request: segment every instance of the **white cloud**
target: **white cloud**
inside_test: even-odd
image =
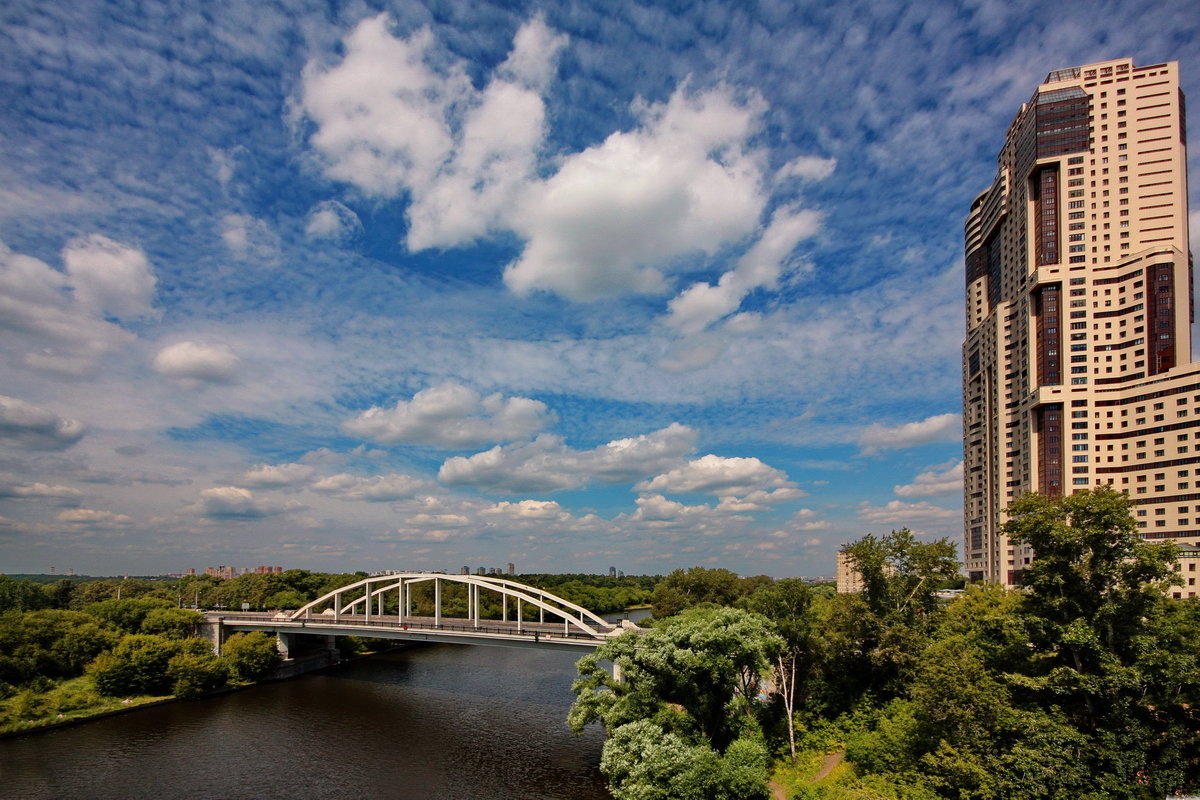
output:
[[[695,492],[739,496],[759,492],[760,500],[766,497],[764,490],[774,488],[790,488],[794,486],[785,473],[769,466],[757,458],[725,457],[708,454],[683,466],[637,484],[634,489],[641,492],[656,492],[678,493]]]
[[[20,483],[15,481],[0,479],[0,498],[20,499],[53,498],[73,498],[81,495],[80,491],[71,487],[57,484],[53,485],[37,482]]]
[[[675,465],[681,457],[695,450],[696,432],[687,426],[673,423],[668,427],[640,436],[612,441],[590,450],[573,450],[558,436],[544,433],[531,442],[496,447],[469,457],[452,457],[443,463],[438,476],[443,483],[479,486],[492,491],[514,492],[563,490],[580,487],[594,480],[606,483],[617,483],[634,480]]]
[[[666,103],[641,106],[642,126],[631,132],[615,132],[599,145],[564,158],[556,175],[530,188],[514,217],[514,229],[528,241],[520,257],[505,269],[504,282],[519,296],[541,289],[580,302],[631,292],[658,292],[664,290],[663,272],[677,266],[681,256],[713,253],[753,232],[765,205],[758,154],[746,150],[746,142],[755,129],[764,104],[757,97],[741,103],[727,86],[695,94],[682,87]]]
[[[448,63],[435,49],[430,31],[421,30],[404,40],[391,35],[386,13],[361,22],[344,40],[344,57],[336,66],[322,67],[311,62],[304,71],[301,105],[317,128],[309,141],[320,156],[326,176],[351,183],[374,196],[393,196],[403,191],[410,192],[408,246],[414,250],[463,244],[498,226],[517,200],[522,189],[535,177],[536,155],[545,135],[544,93],[567,37],[552,32],[539,17],[524,24],[514,37],[513,49],[482,90],[474,89],[461,62]]]
[[[785,268],[787,259],[800,241],[815,234],[820,228],[821,215],[816,211],[786,207],[775,210],[769,225],[752,247],[738,261],[734,269],[723,274],[717,285],[697,283],[670,301],[667,323],[687,333],[693,333],[737,310],[745,296],[757,288],[775,289]]]
[[[837,158],[823,158],[815,156],[800,156],[780,168],[776,174],[776,180],[781,181],[790,178],[797,178],[803,180],[817,181],[825,179],[832,175],[837,165]]]
[[[33,450],[59,450],[72,446],[84,436],[85,426],[80,421],[59,416],[50,410],[39,407],[16,398],[0,395],[0,440]]]
[[[883,449],[901,449],[936,442],[949,442],[961,439],[962,431],[961,415],[950,413],[928,417],[922,421],[908,423],[895,427],[888,427],[878,423],[872,424],[863,430],[859,438],[859,443],[864,454],[871,454]]]
[[[718,505],[718,509],[739,513],[768,510],[772,505],[805,497],[807,493],[796,488],[777,488],[768,491],[756,490],[742,496],[728,495],[722,496]]]
[[[255,261],[273,266],[278,261],[280,242],[278,234],[264,221],[245,214],[230,213],[221,218],[221,238],[232,254],[241,261]]]
[[[894,500],[881,507],[864,502],[858,506],[857,513],[859,518],[870,523],[913,527],[933,522],[944,522],[954,520],[961,520],[962,511],[945,509],[924,501],[913,503],[906,503],[898,500]]]
[[[242,475],[239,482],[244,485],[256,488],[279,488],[299,486],[304,484],[311,478],[315,471],[313,467],[304,464],[292,463],[275,465],[260,464]]]
[[[359,500],[369,502],[389,502],[412,497],[420,492],[428,491],[431,486],[429,481],[403,474],[393,474],[364,477],[342,473],[314,481],[311,487],[314,491],[325,493],[344,500]]]
[[[151,306],[156,284],[156,280],[149,262],[141,250],[129,247],[98,234],[71,239],[63,251],[62,256],[76,300],[83,308],[117,318],[130,319],[154,315]]]
[[[258,519],[304,509],[302,505],[295,502],[281,503],[268,498],[258,498],[248,489],[231,486],[222,486],[201,491],[199,502],[184,508],[185,512],[193,513],[211,519]]]
[[[663,523],[674,522],[690,519],[711,517],[714,513],[714,508],[703,504],[691,506],[675,501],[669,500],[660,494],[638,496],[636,500],[637,509],[629,518],[635,522]]]
[[[493,506],[482,510],[479,514],[486,516],[502,517],[506,519],[517,521],[551,521],[564,522],[572,519],[571,514],[555,501],[544,501],[527,499],[516,502],[501,501]]]
[[[362,233],[364,229],[361,220],[350,208],[335,200],[327,200],[314,205],[309,211],[305,226],[305,232],[308,237],[316,239],[344,240]]]
[[[99,528],[118,528],[127,526],[133,523],[133,519],[129,515],[115,513],[109,511],[80,508],[61,511],[56,517],[57,521]]]
[[[152,365],[156,371],[190,386],[198,385],[203,383],[226,384],[236,383],[243,363],[229,346],[221,343],[208,343],[193,341],[182,341],[162,348],[154,357]]]
[[[410,401],[399,400],[393,408],[372,407],[341,426],[348,433],[385,444],[420,444],[455,449],[476,447],[490,442],[515,440],[531,436],[555,418],[543,402],[521,397],[504,398],[499,392],[482,398],[476,391],[451,381],[418,392]]]
[[[963,463],[959,461],[948,466],[936,467],[921,473],[910,484],[894,486],[893,492],[900,497],[924,497],[961,492],[963,487]]]
[[[105,309],[96,306],[113,305],[112,312],[135,316],[148,309],[147,287],[153,288],[153,276],[138,275],[137,267],[146,263],[139,253],[99,236],[75,241],[64,253],[70,252],[76,273],[67,275],[53,269],[40,260],[12,252],[0,241],[0,331],[0,350],[14,353],[17,361],[38,371],[74,376],[90,373],[102,357],[135,340],[131,334],[103,318]],[[106,253],[107,244],[113,245],[112,252]],[[122,289],[122,274],[128,284]],[[98,239],[94,248],[87,244]],[[122,272],[121,265],[132,268]]]

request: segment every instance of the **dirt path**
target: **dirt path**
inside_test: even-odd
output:
[[[829,775],[836,766],[842,762],[844,758],[844,752],[836,752],[825,756],[821,769],[813,778],[811,782],[815,783],[823,779]]]
[[[788,796],[784,787],[772,780],[768,782],[768,787],[771,793],[773,800],[789,800]]]

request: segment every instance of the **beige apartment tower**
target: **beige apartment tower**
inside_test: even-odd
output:
[[[1034,556],[1027,548],[1014,548],[1000,532],[1006,506],[1027,491],[1058,496],[1102,483],[1129,492],[1142,537],[1154,541],[1174,541],[1184,548],[1177,597],[1197,597],[1200,559],[1200,364],[1191,361],[1192,275],[1188,239],[1185,106],[1175,62],[1136,67],[1128,58],[1051,72],[1010,124],[993,184],[973,201],[965,226],[967,336],[963,348],[964,464],[964,564],[970,580],[1011,584]]]

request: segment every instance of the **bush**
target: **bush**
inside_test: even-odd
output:
[[[226,661],[211,654],[181,653],[171,658],[167,667],[168,678],[172,681],[172,692],[178,698],[189,699],[224,688],[229,684],[230,668]]]
[[[159,635],[136,634],[125,637],[112,652],[100,655],[88,668],[96,689],[104,695],[114,696],[148,694],[153,695],[171,694],[174,681],[168,669],[171,659],[180,654],[206,655],[211,653],[210,646],[204,639],[173,640]]]
[[[258,680],[266,676],[279,665],[282,659],[273,637],[263,632],[256,631],[248,633],[237,633],[230,637],[221,648],[222,655],[236,676],[241,680],[250,681]]]

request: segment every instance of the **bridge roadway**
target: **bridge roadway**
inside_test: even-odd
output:
[[[394,617],[390,619],[374,614],[368,616],[342,613],[337,617],[319,614],[304,618],[292,618],[285,614],[269,615],[240,612],[208,612],[205,619],[218,627],[221,641],[230,633],[259,630],[277,635],[283,643],[290,635],[360,636],[407,641],[516,647],[560,650],[580,650],[595,649],[607,639],[627,630],[622,625],[594,626],[599,636],[593,636],[565,622],[540,622],[440,617],[442,618],[405,616],[402,622]]]

